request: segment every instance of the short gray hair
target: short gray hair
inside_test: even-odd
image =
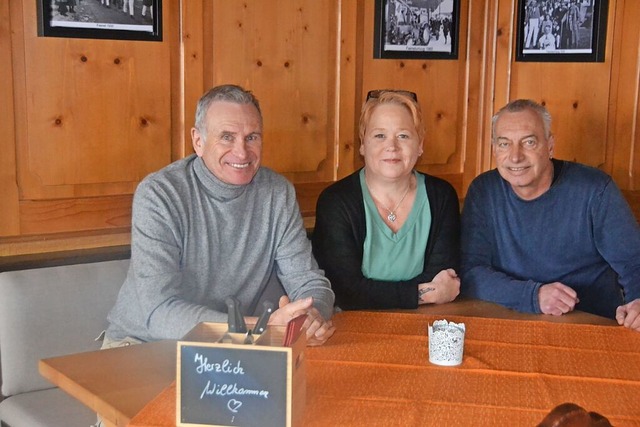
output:
[[[226,84],[214,87],[207,91],[198,101],[195,116],[195,128],[206,138],[207,129],[206,116],[211,103],[215,101],[223,101],[241,104],[251,104],[255,106],[259,114],[260,122],[262,122],[262,115],[259,103],[256,97],[249,91],[237,85]]]
[[[496,123],[503,113],[510,113],[521,112],[527,109],[531,110],[538,115],[543,123],[544,133],[545,138],[548,139],[551,137],[551,125],[552,119],[548,110],[542,105],[530,99],[518,99],[510,102],[499,110],[492,118],[491,134],[492,142],[495,142],[496,137],[495,132]]]

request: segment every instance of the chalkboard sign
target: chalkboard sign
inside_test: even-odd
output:
[[[179,342],[177,362],[177,417],[176,424],[180,426],[283,426],[290,425],[287,418],[291,395],[291,368],[292,348],[246,345]]]

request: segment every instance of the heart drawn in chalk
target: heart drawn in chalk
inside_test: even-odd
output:
[[[234,413],[237,413],[239,408],[242,406],[242,402],[234,399],[232,399],[228,401],[227,406],[230,411]]]

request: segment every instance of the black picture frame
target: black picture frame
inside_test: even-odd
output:
[[[374,58],[385,59],[458,59],[458,45],[460,0],[375,0],[374,50]]]
[[[518,0],[517,34],[516,41],[516,61],[541,62],[604,62],[607,26],[608,0]],[[533,26],[538,15],[537,26]],[[532,42],[537,39],[536,45]]]
[[[47,37],[128,40],[151,41],[162,41],[162,0],[36,0],[38,13],[38,36]],[[133,4],[133,15],[130,13]],[[145,15],[141,15],[144,9]]]

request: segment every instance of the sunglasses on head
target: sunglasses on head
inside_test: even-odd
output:
[[[407,96],[411,98],[416,102],[417,102],[417,94],[413,92],[409,91],[401,90],[394,90],[385,89],[381,90],[373,90],[369,91],[367,95],[366,100],[378,98],[384,93],[396,93],[401,94]]]

